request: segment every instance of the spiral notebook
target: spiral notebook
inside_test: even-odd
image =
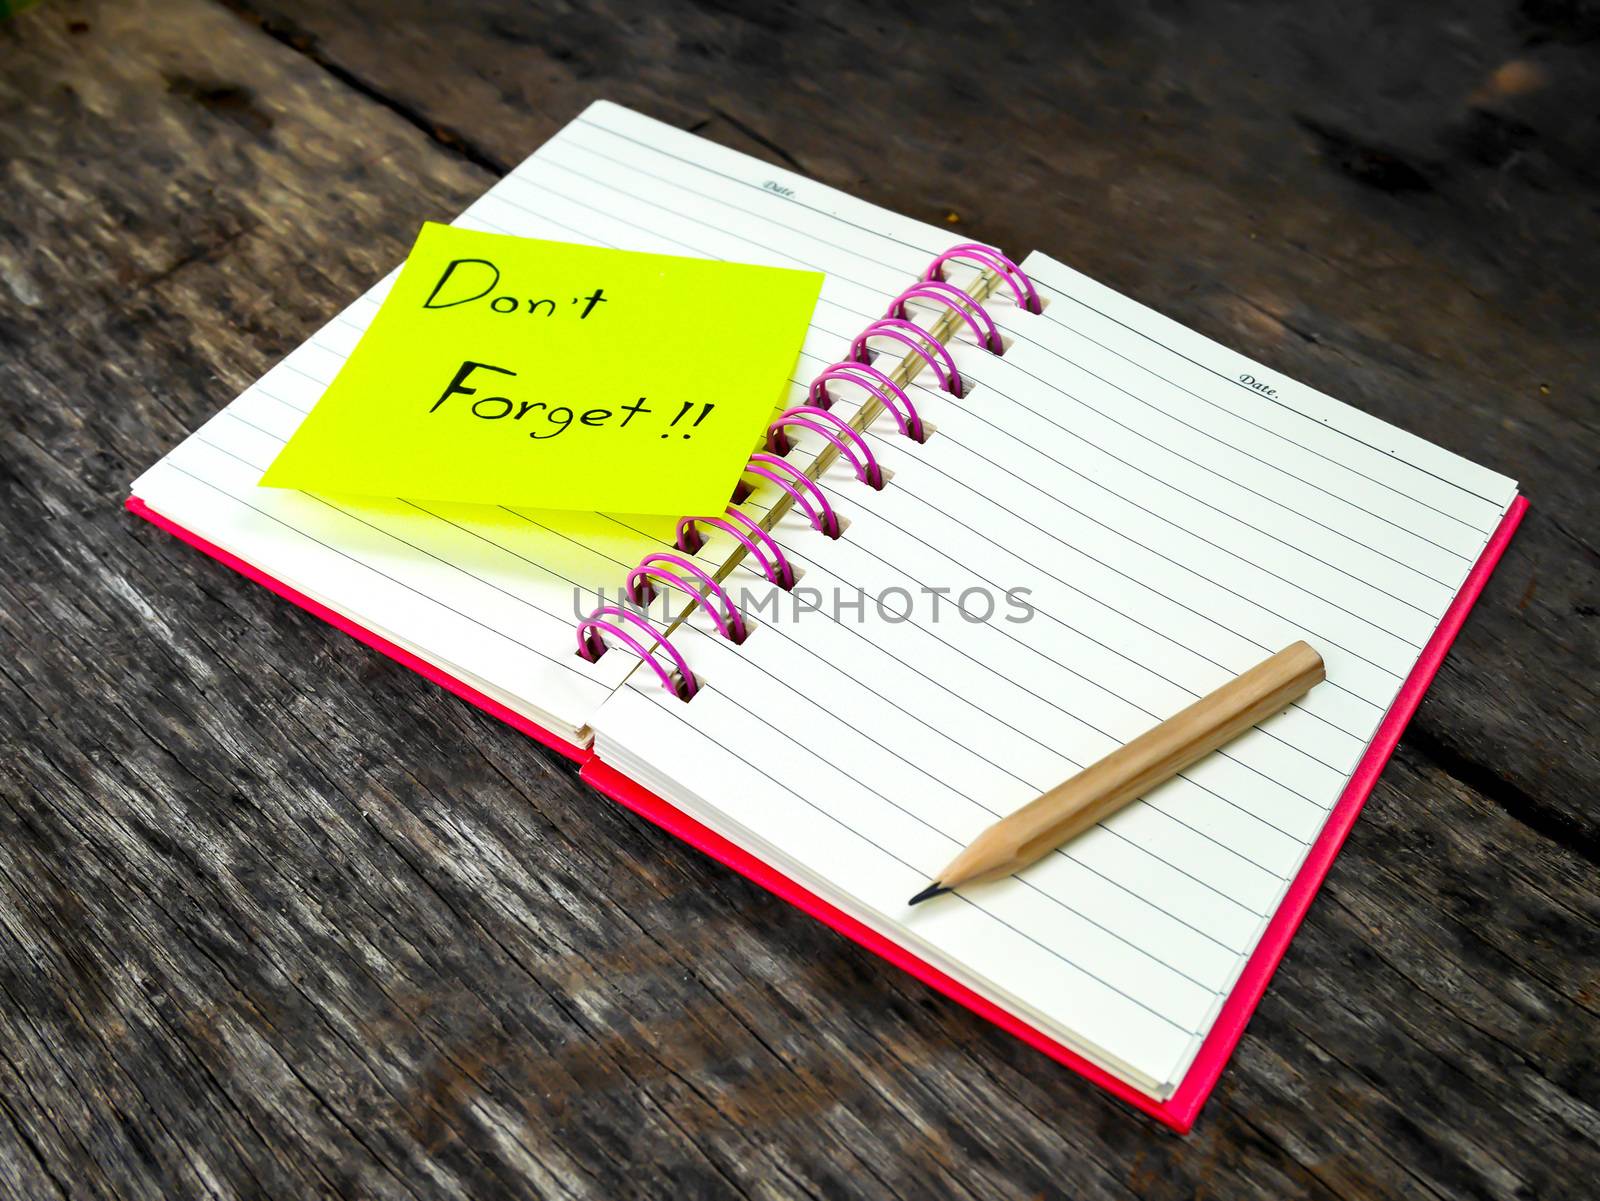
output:
[[[259,489],[255,482],[354,346],[389,281],[359,298],[136,481],[128,507],[582,764],[582,778],[1177,1130],[1192,1124],[1357,812],[1523,512],[1515,483],[1243,358],[1039,253],[1011,259],[611,104],[596,103],[460,215],[460,225],[536,237],[821,270],[827,278],[782,411],[725,513],[686,516],[674,532],[622,515],[567,515],[397,500],[381,503]],[[904,902],[982,826],[1299,637],[1321,650],[1329,677],[1306,698],[1019,876],[911,909]]]

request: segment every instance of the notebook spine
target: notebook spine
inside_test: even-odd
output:
[[[777,485],[785,495],[778,504],[793,504],[824,537],[839,538],[843,527],[819,480],[789,461],[792,428],[815,433],[828,445],[812,465],[818,476],[837,456],[850,465],[859,481],[881,491],[887,479],[863,432],[880,407],[892,415],[901,433],[920,445],[929,432],[906,388],[923,366],[933,373],[939,390],[961,398],[968,388],[947,345],[933,330],[966,326],[982,348],[999,357],[1005,344],[982,301],[1002,286],[1009,290],[1019,309],[1037,315],[1043,308],[1033,283],[1017,264],[990,246],[960,242],[934,258],[919,279],[892,300],[884,317],[872,322],[852,340],[847,357],[824,368],[809,384],[805,403],[785,409],[768,427],[765,450],[754,453],[742,473]],[[721,636],[738,645],[749,636],[748,622],[722,582],[690,558],[704,545],[703,527],[729,534],[739,548],[729,566],[747,555],[777,588],[793,589],[797,576],[784,551],[767,528],[730,503],[721,515],[685,516],[676,524],[675,541],[680,554],[653,551],[628,573],[623,592],[629,603],[648,606],[663,585],[679,590],[707,614]],[[592,663],[611,649],[606,637],[646,661],[668,692],[688,702],[700,685],[671,639],[641,612],[621,606],[601,606],[577,625],[579,654]],[[869,395],[859,427],[834,413],[829,383],[853,384]],[[893,375],[873,365],[872,339],[894,341],[907,352]],[[907,305],[915,300],[943,307],[947,314],[929,330],[909,320]],[[965,289],[945,279],[945,264],[958,261],[974,264],[981,271]]]

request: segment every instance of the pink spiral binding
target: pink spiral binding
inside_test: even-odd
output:
[[[705,610],[725,638],[736,644],[744,642],[748,632],[744,617],[733,600],[717,580],[695,563],[681,556],[655,551],[647,556],[629,572],[625,584],[625,593],[635,604],[648,604],[656,594],[650,576],[677,587]],[[707,592],[703,593],[670,567],[687,571],[704,585]],[[722,603],[720,612],[711,602],[712,595]]]
[[[787,589],[793,586],[794,576],[792,568],[776,543],[766,531],[759,529],[759,537],[754,538],[723,517],[703,516],[690,516],[680,519],[677,525],[676,543],[679,549],[691,554],[696,553],[705,543],[696,528],[697,524],[712,527],[726,532],[742,545],[756,560],[769,581]],[[726,511],[728,516],[736,517],[747,526],[755,524],[730,505]],[[763,545],[771,548],[776,554],[771,559]]]
[[[837,539],[841,523],[819,483],[782,457],[793,447],[786,428],[794,426],[820,434],[851,464],[859,480],[878,490],[886,484],[882,468],[861,433],[830,411],[829,380],[852,383],[874,394],[894,415],[901,431],[921,443],[927,431],[906,391],[870,361],[869,340],[878,336],[901,343],[930,367],[942,389],[960,398],[966,391],[949,348],[907,317],[907,301],[920,297],[944,305],[964,321],[983,348],[999,356],[1005,349],[998,330],[982,303],[944,279],[944,263],[961,258],[1004,277],[1020,307],[1035,314],[1043,307],[1029,277],[1003,253],[978,243],[962,243],[935,257],[920,280],[893,299],[884,318],[874,321],[853,340],[848,358],[824,369],[810,384],[807,404],[786,409],[768,426],[767,450],[752,454],[743,473],[771,481],[786,492],[819,532]],[[576,629],[579,654],[595,662],[607,652],[606,635],[630,649],[654,670],[664,687],[687,702],[701,687],[684,659],[668,639],[640,614],[615,605],[595,609]],[[725,588],[701,566],[680,555],[653,551],[628,573],[624,591],[635,604],[647,603],[656,594],[653,579],[680,589],[708,613],[721,635],[737,644],[748,638],[749,625]],[[704,544],[698,524],[728,532],[757,562],[770,582],[788,590],[795,586],[795,571],[771,532],[730,504],[724,516],[683,517],[676,526],[677,548],[692,555]],[[646,644],[629,632],[629,625],[649,636]],[[671,669],[657,655],[657,647],[667,652]]]
[[[829,380],[852,383],[873,393],[894,416],[901,432],[920,444],[926,441],[926,433],[922,421],[908,395],[891,377],[872,365],[847,360],[828,366],[812,380],[808,394],[808,404],[824,409],[832,408],[833,399],[826,389]]]
[[[840,522],[825,493],[816,482],[788,461],[763,450],[752,455],[744,473],[758,476],[773,482],[789,494],[819,532],[830,538],[837,539],[842,532]]]
[[[859,480],[880,491],[884,485],[882,470],[871,450],[857,430],[832,413],[809,406],[798,406],[785,410],[768,428],[768,449],[779,455],[787,454],[792,445],[784,431],[787,426],[798,426],[819,434],[835,446],[855,470]]]
[[[777,571],[777,578],[773,581],[786,591],[793,588],[797,577],[784,551],[768,531],[740,510],[730,506],[727,511],[729,517],[733,518],[746,528],[750,535],[767,548],[773,558]]]
[[[948,260],[963,259],[974,262],[1001,275],[1009,286],[1019,306],[1029,313],[1037,314],[1042,312],[1042,304],[1030,279],[1017,264],[999,251],[979,243],[963,243],[952,247],[935,258],[924,272],[923,281],[945,281],[943,266]]]
[[[608,634],[627,647],[653,668],[665,688],[683,701],[689,701],[698,690],[699,684],[686,662],[669,640],[641,615],[617,606],[604,606],[593,611],[576,629],[580,656],[591,662],[598,661],[608,650],[602,635]],[[612,616],[640,627],[649,635],[653,645],[649,649],[616,622],[600,620],[603,616]],[[654,646],[659,646],[666,651],[677,670],[677,678],[653,654]]]
[[[886,317],[906,318],[906,301],[916,297],[930,299],[948,307],[965,321],[983,348],[998,356],[1004,354],[1004,346],[997,329],[984,307],[965,292],[946,282],[937,280],[923,280],[906,289],[893,300],[886,312]]]
[[[873,337],[890,338],[901,343],[920,356],[934,373],[941,389],[959,398],[963,396],[965,389],[956,365],[947,347],[940,341],[931,337],[926,330],[905,319],[886,317],[874,322],[861,332],[851,344],[849,357],[851,361],[866,363],[870,361],[868,340]]]

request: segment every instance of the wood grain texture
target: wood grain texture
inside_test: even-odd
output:
[[[51,0],[0,28],[0,860],[0,1197],[1557,1197],[1586,1195],[1600,1166],[1600,902],[1597,898],[1595,433],[1596,26],[1583,5],[1106,6],[1022,10],[824,6],[610,5],[287,3],[246,11],[197,0],[90,4]],[[420,220],[452,214],[501,170],[602,94],[893,207],[1020,250],[1037,245],[1278,367],[1523,480],[1535,507],[1353,834],[1193,1137],[1172,1138],[1031,1051],[591,793],[551,754],[120,511],[128,479],[396,261]]]

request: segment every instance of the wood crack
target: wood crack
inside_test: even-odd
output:
[[[1413,720],[1402,735],[1399,745],[1414,752],[1463,786],[1483,796],[1508,816],[1531,831],[1584,859],[1592,866],[1600,867],[1600,833],[1575,810],[1566,811],[1531,794],[1484,763],[1472,758],[1445,742],[1433,731]]]
[[[779,158],[792,169],[803,174],[809,174],[799,160],[780,145],[748,124],[730,114],[721,108],[714,107],[710,110],[741,133]]]

